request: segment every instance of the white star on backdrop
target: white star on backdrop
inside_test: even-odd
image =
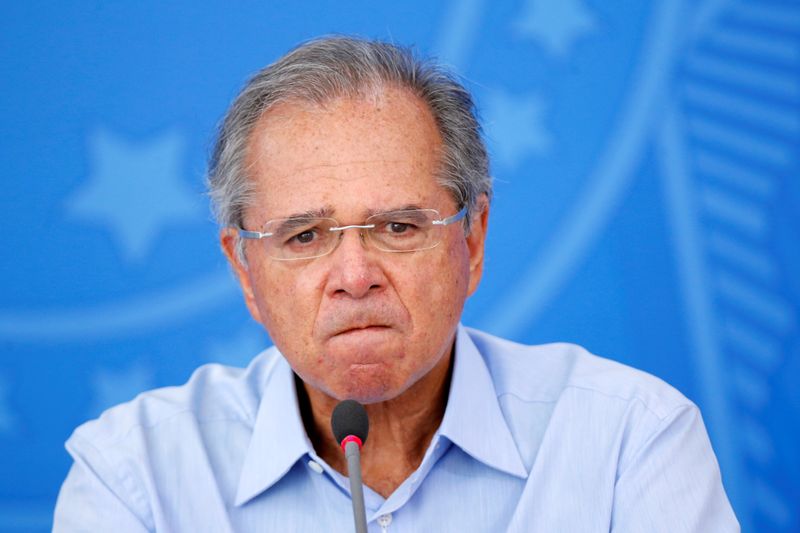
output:
[[[127,368],[114,370],[102,369],[97,370],[92,378],[93,401],[88,415],[93,418],[98,416],[105,410],[115,405],[132,399],[141,392],[153,388],[154,384],[153,372],[151,368],[141,363],[137,363]]]
[[[568,56],[574,43],[596,28],[596,23],[594,17],[584,5],[582,0],[527,0],[521,14],[511,25],[518,35],[535,39],[551,54],[560,57]]]
[[[145,142],[131,142],[120,138],[108,131],[100,129],[89,137],[91,174],[86,184],[68,200],[67,210],[73,217],[106,227],[114,236],[123,256],[130,261],[140,261],[145,258],[159,232],[166,226],[196,221],[202,217],[201,197],[181,181],[185,147],[183,138],[175,132],[169,132]]]
[[[546,154],[552,146],[552,138],[544,125],[544,113],[545,107],[541,98],[537,95],[525,95],[515,96],[501,90],[490,93],[486,100],[486,121],[487,139],[494,156],[502,165],[514,169],[527,157],[532,154],[541,155]]]
[[[9,433],[17,426],[17,417],[12,412],[8,404],[7,395],[8,397],[8,389],[7,384],[4,378],[0,375],[0,433]]]
[[[215,340],[210,343],[208,361],[238,367],[246,367],[255,356],[262,351],[269,345],[267,337],[262,329],[256,325],[241,328],[237,333],[223,340]]]

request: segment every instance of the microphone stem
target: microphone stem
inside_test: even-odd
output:
[[[350,482],[351,497],[352,501],[356,533],[367,533],[365,509],[360,462],[360,452],[358,444],[352,441],[345,443],[345,454],[348,466],[348,474]]]

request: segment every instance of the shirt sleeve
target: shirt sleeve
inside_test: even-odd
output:
[[[698,409],[693,404],[679,408],[662,420],[653,434],[647,438],[627,464],[621,464],[616,485],[611,528],[612,533],[659,532],[670,533],[739,532],[740,528],[723,488],[720,471]]]
[[[137,498],[131,485],[132,480],[117,468],[112,468],[103,456],[101,452],[89,443],[73,436],[67,444],[67,449],[74,458],[74,462],[61,488],[55,508],[53,529],[54,533],[96,532],[103,531],[118,533],[144,533],[152,530],[142,517],[143,498]]]

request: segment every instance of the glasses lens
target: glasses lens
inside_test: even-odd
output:
[[[435,247],[439,242],[441,235],[439,229],[432,225],[432,221],[440,218],[437,211],[430,209],[416,209],[412,210],[401,210],[373,215],[366,220],[366,225],[375,225],[367,231],[372,243],[378,248],[385,251],[399,252],[424,250]]]
[[[278,259],[301,259],[317,257],[327,254],[334,246],[338,237],[338,233],[331,232],[330,228],[336,225],[336,220],[324,218],[291,218],[287,219],[275,219],[267,223],[264,231],[273,235],[264,241],[269,256]]]

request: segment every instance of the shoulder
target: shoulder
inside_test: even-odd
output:
[[[491,375],[498,401],[525,464],[530,468],[537,457],[547,457],[552,463],[558,459],[595,465],[604,465],[614,471],[618,462],[621,471],[660,433],[675,431],[674,427],[687,424],[700,440],[706,436],[696,406],[676,389],[653,375],[596,355],[577,345],[566,343],[558,343],[528,346],[502,339],[474,330],[468,330],[471,339],[480,353]]]
[[[655,376],[609,359],[595,355],[577,344],[557,343],[538,345],[525,345],[503,339],[472,329],[467,329],[469,334],[485,361],[493,379],[498,396],[511,396],[522,402],[556,403],[567,397],[606,404],[638,404],[659,419],[667,418],[677,410],[693,406],[692,402],[673,387]]]
[[[245,369],[215,364],[206,364],[195,370],[188,381],[182,385],[154,389],[140,394],[132,400],[106,410],[99,418],[87,422],[77,428],[67,443],[68,448],[78,442],[90,443],[99,449],[113,445],[135,433],[144,433],[156,431],[163,426],[187,417],[198,423],[218,421],[237,421],[251,425],[256,415],[262,391],[280,356],[274,347],[261,352]]]

